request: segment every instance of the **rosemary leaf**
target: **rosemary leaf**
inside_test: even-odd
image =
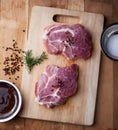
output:
[[[43,59],[47,59],[47,54],[46,56],[45,52],[41,52],[43,53],[39,56],[35,57],[33,57],[32,52],[32,50],[27,50],[29,51],[25,52],[25,61],[26,65],[28,68],[29,72],[31,72],[32,68],[36,65],[40,64],[45,60]]]

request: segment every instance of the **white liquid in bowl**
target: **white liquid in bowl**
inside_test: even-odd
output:
[[[108,41],[107,45],[107,49],[110,55],[112,55],[114,57],[118,57],[118,34],[114,34],[116,35],[111,36]]]

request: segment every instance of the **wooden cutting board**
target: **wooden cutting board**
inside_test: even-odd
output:
[[[21,114],[19,114],[23,117],[38,119],[53,121],[72,123],[75,124],[92,125],[94,120],[95,107],[97,91],[98,83],[99,72],[100,58],[100,37],[103,27],[103,22],[104,20],[103,15],[99,14],[90,13],[61,9],[35,6],[32,10],[31,18],[29,27],[29,31],[28,40],[24,46],[25,50],[33,50],[33,55],[37,56],[41,54],[45,49],[43,44],[42,37],[44,32],[44,28],[49,25],[54,24],[58,24],[53,20],[55,16],[63,16],[65,15],[70,17],[66,20],[66,17],[64,21],[70,24],[76,23],[80,23],[86,27],[92,36],[93,48],[92,56],[90,59],[86,60],[79,59],[79,60],[73,62],[71,61],[67,61],[63,56],[59,55],[49,55],[48,53],[48,59],[43,62],[43,63],[39,65],[34,67],[31,73],[29,74],[26,67],[24,67],[23,71],[21,89],[22,94],[23,98],[23,110]],[[46,66],[52,64],[57,65],[61,67],[71,64],[71,63],[75,63],[79,65],[78,91],[75,95],[70,98],[65,105],[59,106],[52,109],[45,108],[44,106],[41,106],[35,102],[35,93],[34,95],[35,88],[35,84],[41,74],[45,69]]]

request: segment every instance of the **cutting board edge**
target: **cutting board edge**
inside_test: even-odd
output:
[[[79,13],[79,12],[83,14],[86,13],[87,14],[96,15],[100,15],[98,16],[103,17],[105,16],[101,13],[96,13],[84,11],[85,12],[77,10],[65,9],[58,8],[52,7],[40,6],[34,5],[32,8],[33,11],[35,8],[40,8],[44,9],[45,8],[50,9],[50,8],[55,10],[56,8],[56,10],[69,11]]]
[[[29,116],[24,116],[21,114],[19,114],[19,117],[24,118],[26,118],[36,120],[44,121],[55,122],[59,123],[60,122],[62,123],[74,125],[79,125],[92,126],[94,123],[94,119],[93,121],[88,123],[78,122],[74,122],[64,121],[60,120],[60,121],[59,120],[55,120],[45,119],[34,118]]]

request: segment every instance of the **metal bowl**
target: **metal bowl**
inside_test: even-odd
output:
[[[108,57],[113,60],[118,61],[118,56],[111,54],[108,48],[108,43],[110,38],[115,35],[118,35],[118,23],[114,23],[110,25],[104,29],[101,35],[101,37],[100,41],[102,50],[104,54]]]
[[[20,110],[22,103],[22,99],[21,94],[17,87],[12,83],[8,81],[4,80],[0,80],[0,83],[9,85],[14,91],[13,95],[14,95],[15,102],[12,109],[8,112],[1,114],[0,112],[0,122],[6,122],[10,120],[16,116]]]

